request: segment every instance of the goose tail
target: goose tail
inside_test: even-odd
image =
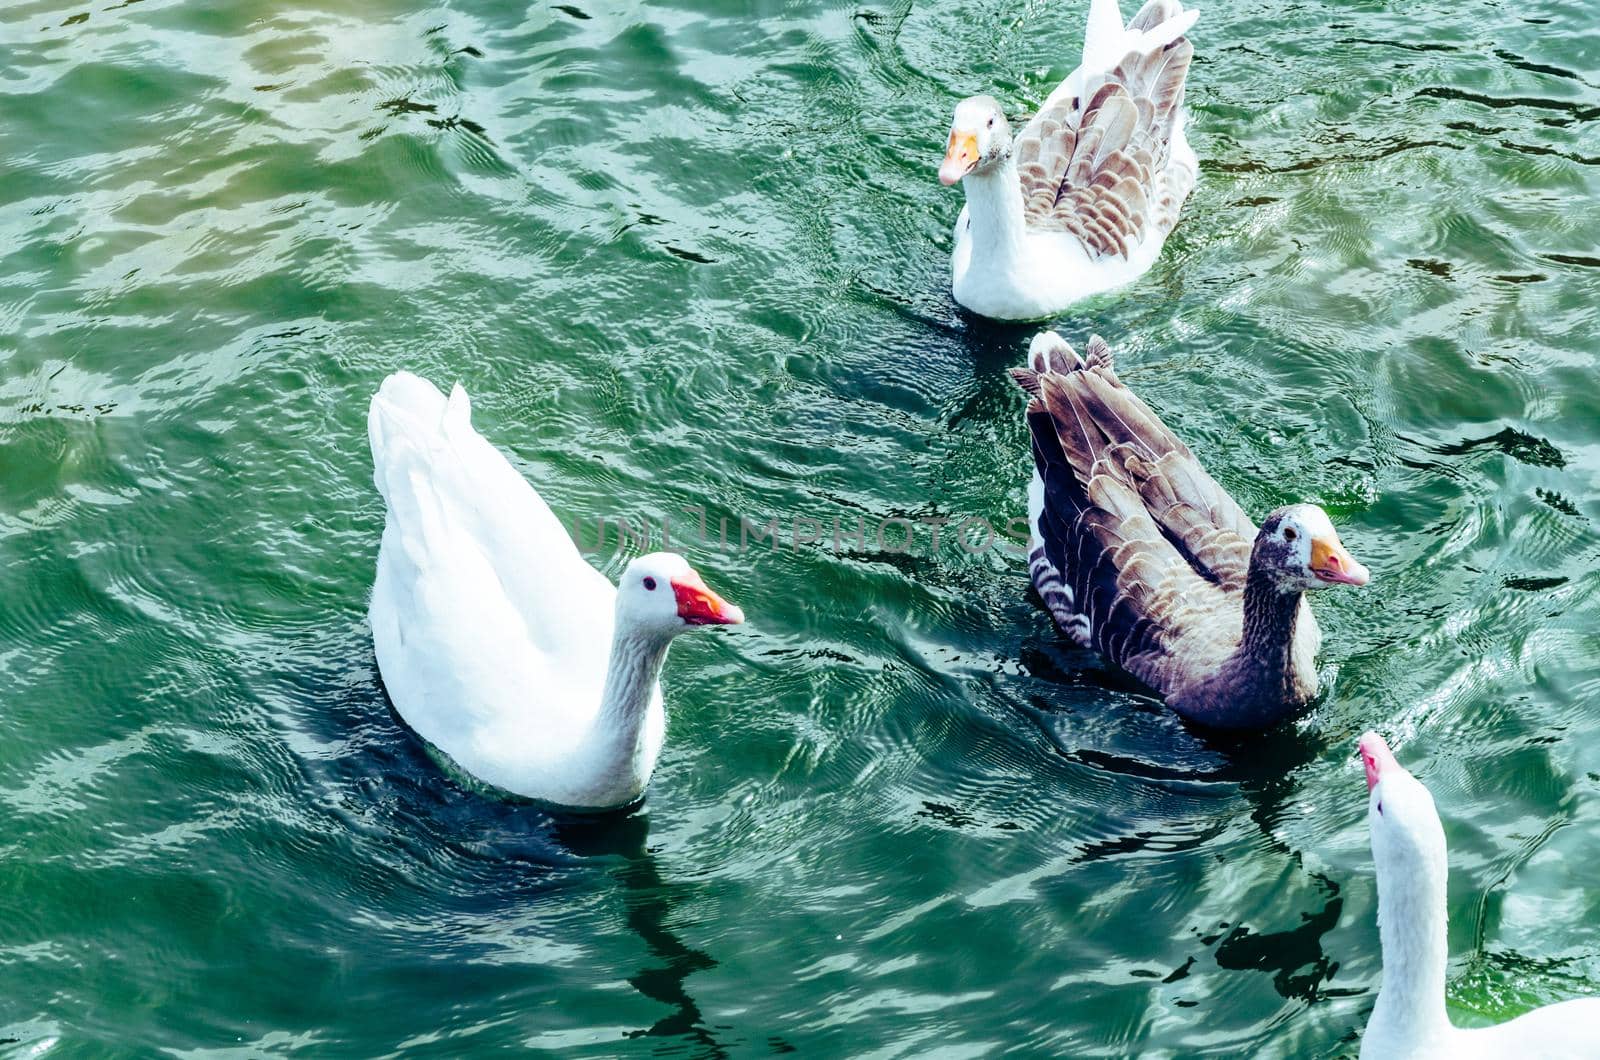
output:
[[[1146,54],[1153,53],[1169,46],[1186,35],[1199,18],[1200,12],[1196,9],[1184,7],[1180,0],[1148,0],[1128,24],[1127,29],[1131,39],[1128,43],[1128,50],[1137,50]]]
[[[454,410],[465,405],[465,394],[458,385],[450,401],[431,383],[410,372],[398,371],[386,378],[370,404],[368,422],[369,442],[373,459],[375,484],[387,502],[391,499],[391,488],[395,475],[414,462],[412,458],[429,453],[444,441],[449,422],[463,412]]]
[[[1121,58],[1126,49],[1121,46],[1126,32],[1117,0],[1091,0],[1085,33],[1082,61],[1082,67],[1085,71],[1107,69]]]
[[[1085,74],[1106,72],[1116,67],[1130,53],[1153,55],[1184,37],[1199,18],[1199,10],[1185,8],[1180,0],[1148,0],[1125,26],[1116,0],[1091,0],[1085,36],[1082,65]]]

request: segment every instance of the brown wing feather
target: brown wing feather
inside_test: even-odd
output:
[[[1085,85],[1084,96],[1060,100],[1036,116],[1019,134],[1015,147],[1026,218],[1033,228],[1071,233],[1094,255],[1128,255],[1150,232],[1170,232],[1196,177],[1187,166],[1172,164],[1171,145],[1194,48],[1184,36],[1161,49],[1129,52],[1116,67]],[[1129,27],[1147,31],[1184,12],[1177,0],[1149,0]]]
[[[1138,396],[1123,384],[1112,369],[1110,348],[1096,335],[1088,345],[1095,370],[1085,373],[1082,385],[1092,391],[1096,400],[1084,407],[1095,410],[1097,428],[1110,445],[1128,445],[1133,456],[1126,463],[1125,475],[1144,500],[1146,510],[1200,575],[1231,591],[1243,589],[1251,548],[1257,529],[1233,498],[1209,475],[1193,453]]]
[[[1080,357],[1054,334],[1037,339],[1030,367],[1017,373],[1019,381],[1034,397],[1027,410],[1036,463],[1046,490],[1039,528],[1050,560],[1071,588],[1075,608],[1089,620],[1089,642],[1110,659],[1164,694],[1181,684],[1193,667],[1216,660],[1195,658],[1195,629],[1216,624],[1210,620],[1237,608],[1237,601],[1192,566],[1190,557],[1153,516],[1146,499],[1150,446],[1141,435],[1167,432],[1152,412],[1116,381],[1110,367],[1110,349],[1098,338],[1090,341],[1088,361]],[[1187,645],[1181,658],[1171,649],[1181,640]]]

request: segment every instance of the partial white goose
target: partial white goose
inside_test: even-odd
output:
[[[630,563],[616,588],[585,561],[560,523],[533,488],[471,424],[469,397],[458,384],[447,399],[431,383],[404,371],[388,377],[370,405],[369,432],[376,483],[388,510],[370,608],[376,656],[387,690],[399,714],[421,737],[479,780],[520,795],[567,807],[596,809],[626,805],[642,795],[664,740],[665,718],[658,676],[673,637],[697,625],[739,623],[743,613],[710,590],[682,557],[667,552],[643,556]]]
[[[956,223],[951,285],[956,301],[977,314],[998,319],[1029,320],[1049,316],[1077,301],[1132,282],[1153,265],[1196,179],[1199,164],[1185,137],[1184,86],[1194,49],[1184,35],[1199,16],[1176,0],[1150,0],[1125,27],[1116,0],[1091,0],[1081,66],[1056,88],[1014,141],[1000,104],[988,96],[973,96],[958,104],[939,176],[945,186],[962,181],[968,203]]]
[[[1502,1024],[1482,1029],[1457,1029],[1449,1022],[1445,1004],[1447,949],[1447,862],[1445,836],[1430,792],[1399,764],[1384,740],[1370,731],[1359,742],[1369,788],[1368,820],[1377,875],[1383,974],[1378,1000],[1365,1030],[1360,1055],[1365,1060],[1487,1060],[1491,1058],[1538,1058],[1542,1060],[1592,1060],[1600,1055],[1600,998],[1572,1000],[1540,1008]]]

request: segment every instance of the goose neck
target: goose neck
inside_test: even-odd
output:
[[[1252,564],[1247,578],[1243,602],[1243,624],[1240,651],[1258,675],[1263,694],[1281,697],[1282,703],[1295,700],[1294,647],[1303,592],[1298,589],[1285,590],[1278,585],[1275,578],[1257,564]]]
[[[619,615],[616,621],[598,720],[603,732],[632,734],[641,727],[648,711],[672,638],[643,628]]]
[[[552,802],[571,807],[602,809],[628,805],[641,795],[652,771],[660,748],[660,725],[653,717],[657,704],[657,681],[672,638],[638,628],[619,613],[614,624],[610,654],[599,707],[580,742],[573,749],[565,771],[569,784]]]
[[[1445,1003],[1448,954],[1446,865],[1441,862],[1405,868],[1378,863],[1378,915],[1383,966],[1381,987],[1372,1020],[1376,1026],[1394,1028],[1420,1041],[1448,1034],[1450,1029]]]
[[[968,206],[968,220],[971,234],[973,261],[981,264],[1020,256],[1027,230],[1018,175],[1013,157],[1009,155],[983,170],[974,170],[962,179]]]

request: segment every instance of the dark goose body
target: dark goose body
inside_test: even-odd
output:
[[[1196,722],[1223,728],[1260,728],[1286,718],[1315,697],[1318,687],[1315,659],[1321,635],[1303,592],[1329,584],[1364,584],[1367,572],[1345,552],[1324,512],[1312,504],[1277,509],[1258,528],[1157,415],[1115,376],[1110,347],[1096,335],[1081,357],[1054,332],[1036,337],[1028,366],[1012,373],[1031,398],[1027,411],[1037,474],[1030,493],[1030,577],[1059,627],[1080,644],[1099,652],[1161,694],[1173,709]]]

